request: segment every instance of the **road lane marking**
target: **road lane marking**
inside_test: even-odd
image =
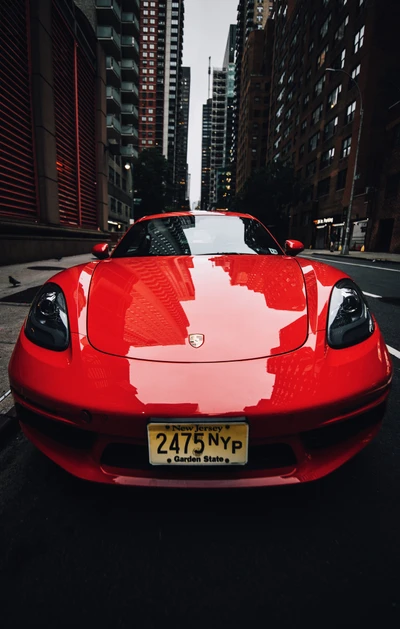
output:
[[[1,402],[11,394],[11,390],[8,390],[5,394],[0,397],[0,402]]]
[[[394,355],[396,358],[400,359],[400,351],[397,350],[388,345],[387,344],[387,348],[390,354]]]
[[[378,299],[382,299],[382,296],[381,296],[374,294],[368,292],[362,291],[365,296],[366,294],[366,296]]]
[[[384,267],[379,267],[370,265],[345,262],[335,260],[331,260],[329,257],[329,263],[327,259],[328,258],[323,258],[320,260],[328,264],[335,263],[345,265],[356,266],[360,268],[369,268],[377,270],[383,270],[392,272],[396,272],[400,273],[400,269],[395,269]],[[308,259],[317,258],[319,257],[317,256],[305,255],[306,256],[300,256]]]

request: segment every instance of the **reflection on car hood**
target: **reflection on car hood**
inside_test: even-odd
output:
[[[244,256],[226,255],[209,257],[199,256],[128,258],[111,259],[98,264],[90,286],[88,316],[88,335],[91,345],[100,351],[115,355],[140,359],[174,362],[209,362],[243,360],[289,352],[303,345],[307,337],[307,308],[303,276],[297,260],[283,256]],[[202,335],[203,344],[198,348],[191,346],[189,336]]]

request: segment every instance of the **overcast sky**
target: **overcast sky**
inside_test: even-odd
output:
[[[208,95],[208,59],[211,55],[211,67],[222,67],[230,24],[236,24],[238,0],[185,0],[185,15],[183,57],[183,65],[191,67],[191,82],[188,149],[188,162],[191,176],[190,203],[197,202],[200,198],[201,176],[201,147],[202,105],[206,102]]]

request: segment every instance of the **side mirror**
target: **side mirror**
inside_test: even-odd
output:
[[[109,248],[108,243],[99,243],[101,244],[96,244],[92,249],[92,255],[101,260],[105,259],[109,257]]]
[[[286,240],[285,243],[285,251],[286,255],[294,257],[295,256],[304,250],[304,246],[303,243],[297,240]]]

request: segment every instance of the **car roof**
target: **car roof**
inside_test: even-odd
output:
[[[156,214],[148,215],[140,218],[135,221],[135,223],[146,220],[170,217],[187,216],[233,216],[247,218],[255,218],[249,214],[245,213],[234,212],[226,211],[206,211],[196,210],[194,211],[184,211],[168,212]]]

